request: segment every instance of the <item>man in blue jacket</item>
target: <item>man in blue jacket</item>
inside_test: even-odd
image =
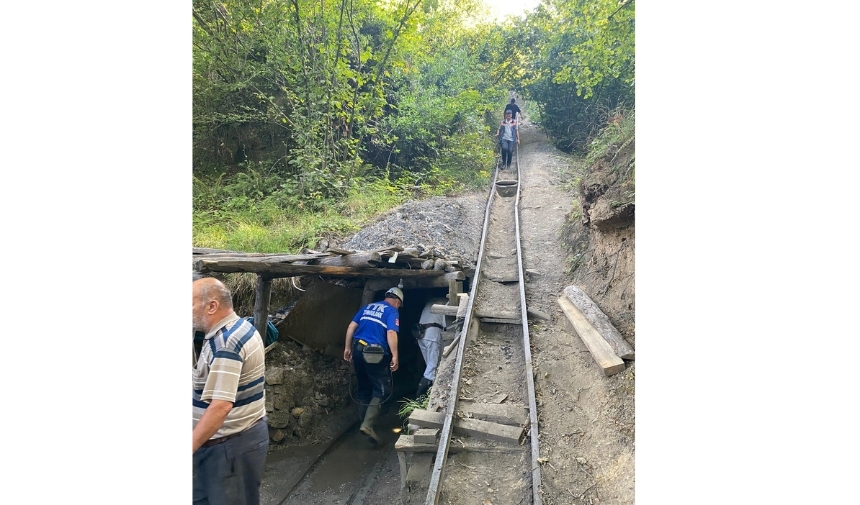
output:
[[[360,431],[369,437],[372,442],[379,443],[379,439],[372,428],[380,412],[381,404],[392,392],[391,373],[397,370],[399,366],[398,350],[399,310],[403,303],[403,291],[396,287],[391,287],[385,294],[383,301],[371,303],[361,308],[356,314],[347,329],[345,342],[344,359],[353,364],[358,383],[356,394],[362,421]]]

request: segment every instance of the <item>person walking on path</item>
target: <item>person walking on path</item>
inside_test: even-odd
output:
[[[398,340],[399,324],[399,311],[404,299],[402,290],[393,286],[386,292],[383,301],[367,304],[358,311],[348,326],[345,339],[344,360],[353,364],[357,380],[357,388],[356,397],[362,422],[360,431],[369,437],[372,442],[380,444],[380,440],[373,430],[374,423],[379,415],[382,403],[392,392],[391,373],[399,368]]]
[[[425,394],[432,385],[435,379],[436,370],[440,359],[443,347],[442,333],[446,327],[446,318],[444,314],[436,314],[431,312],[432,306],[436,304],[445,304],[446,300],[442,298],[429,300],[422,311],[419,321],[419,336],[417,341],[426,365],[425,370],[417,388],[416,398]]]
[[[512,97],[510,103],[506,107],[504,111],[506,112],[510,110],[512,113],[513,120],[517,120],[521,119],[522,115],[520,108],[515,104],[516,100]]]
[[[510,168],[514,146],[514,139],[518,145],[520,141],[518,129],[518,122],[512,118],[512,111],[506,109],[505,114],[505,118],[501,123],[495,136],[499,137],[502,156],[502,168]]]
[[[193,504],[198,505],[258,505],[260,501],[260,485],[269,444],[264,387],[265,359],[263,340],[252,324],[234,313],[230,290],[215,278],[203,278],[193,281],[192,308],[193,329],[205,333],[200,355],[193,372],[192,388],[193,424]]]

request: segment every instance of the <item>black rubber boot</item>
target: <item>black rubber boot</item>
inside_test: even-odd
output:
[[[367,408],[365,416],[361,426],[360,431],[369,437],[373,443],[379,444],[380,440],[373,430],[373,426],[380,412],[380,407],[381,399],[374,396],[371,400]]]
[[[433,381],[422,377],[418,385],[416,394],[416,398],[418,398],[425,394],[433,384]]]

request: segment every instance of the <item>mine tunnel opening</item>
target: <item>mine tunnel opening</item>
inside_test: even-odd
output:
[[[417,342],[418,334],[417,326],[421,317],[422,312],[426,304],[431,301],[441,304],[446,304],[448,295],[448,288],[403,288],[405,302],[399,310],[400,318],[400,331],[398,335],[398,347],[400,363],[399,369],[392,374],[393,388],[393,393],[388,403],[398,405],[404,401],[416,399],[417,386],[423,376],[426,367],[426,363]],[[382,300],[387,289],[374,291],[373,297],[374,301]],[[355,306],[354,312],[358,311],[361,306]],[[446,332],[446,337],[454,332]],[[448,342],[452,339],[448,337]]]
[[[354,316],[365,304],[383,300],[386,290],[398,284],[398,280],[373,279],[365,282],[332,282],[316,278],[299,284],[303,291],[298,299],[289,301],[292,307],[283,318],[275,321],[279,336],[276,343],[270,346],[266,358],[266,402],[272,449],[287,446],[326,443],[343,435],[344,431],[358,431],[360,405],[356,399],[357,382],[353,365],[343,360],[346,329]],[[406,280],[403,290],[405,302],[399,310],[400,317],[398,339],[400,366],[392,375],[392,393],[382,406],[378,435],[394,437],[388,441],[393,443],[405,422],[397,413],[415,399],[426,365],[416,338],[416,327],[427,302],[452,305],[448,302],[449,291],[454,290],[455,305],[459,300],[457,294],[467,292],[469,284],[467,276],[452,286],[426,286]],[[449,344],[456,335],[455,318],[450,316],[445,319],[451,329],[443,333],[443,345]]]

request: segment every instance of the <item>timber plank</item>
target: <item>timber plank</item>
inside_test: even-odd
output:
[[[453,428],[456,433],[495,440],[518,443],[524,435],[524,428],[520,426],[512,426],[474,419],[454,419]],[[432,412],[421,409],[416,409],[410,414],[409,423],[424,428],[441,428],[444,421],[444,414],[440,412]]]
[[[482,403],[463,401],[458,402],[458,408],[474,419],[512,426],[524,426],[528,420],[528,411],[523,405],[509,404]]]
[[[624,370],[625,366],[623,360],[615,354],[612,348],[582,313],[565,295],[558,299],[558,302],[578,336],[579,336],[591,353],[593,358],[597,364],[602,370],[605,376],[609,376]]]
[[[501,283],[505,283],[518,282],[519,278],[518,274],[512,273],[514,274],[508,273],[510,274],[494,274],[484,275],[487,280]]]
[[[622,359],[635,360],[635,353],[633,348],[627,342],[618,330],[614,326],[608,318],[585,292],[576,286],[571,285],[564,288],[564,293],[568,298],[584,315],[593,326],[597,329],[600,334],[610,345],[615,353]]]
[[[482,317],[484,318],[478,318],[483,322],[487,323],[504,324],[520,324],[522,323],[521,319],[497,318]]]

